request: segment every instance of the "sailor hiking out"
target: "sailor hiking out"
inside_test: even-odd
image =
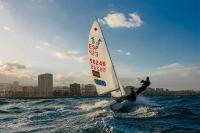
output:
[[[131,93],[128,95],[117,98],[113,98],[118,102],[121,102],[125,100],[134,101],[136,100],[136,96],[140,94],[141,92],[145,91],[147,87],[151,84],[149,78],[150,77],[146,77],[146,80],[143,80],[139,82],[142,83],[142,86],[139,88],[138,89],[135,93],[132,87],[131,89]]]
[[[96,18],[93,23],[91,29],[89,33],[88,46],[88,53],[90,66],[92,77],[94,81],[98,95],[108,94],[110,93],[112,98],[116,101],[116,102],[111,105],[111,108],[114,110],[118,108],[125,107],[126,104],[120,103],[121,102],[125,100],[126,100],[128,105],[129,100],[130,101],[135,101],[137,96],[138,95],[146,89],[150,84],[149,77],[148,77],[144,80],[141,81],[142,85],[137,91],[138,92],[134,92],[133,87],[131,90],[131,94],[127,94],[122,85],[118,77],[114,66],[107,45],[103,34],[99,23],[97,18]]]

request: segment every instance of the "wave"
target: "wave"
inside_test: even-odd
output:
[[[90,111],[98,108],[102,108],[102,109],[109,106],[111,103],[111,101],[105,100],[101,100],[103,101],[98,101],[94,103],[82,104],[78,106],[77,107],[83,111]]]
[[[137,101],[133,103],[133,107],[130,112],[126,113],[112,112],[110,105],[114,102],[108,98],[66,98],[56,99],[22,100],[4,99],[0,99],[0,104],[2,104],[0,107],[0,132],[69,132],[98,132],[110,132],[108,133],[117,132],[165,132],[170,131],[174,132],[183,131],[200,131],[199,125],[198,125],[200,113],[199,109],[200,101],[199,97],[192,97],[191,100],[186,100],[189,98],[181,97],[176,98],[170,97],[138,97]]]
[[[5,105],[10,103],[8,101],[4,99],[0,99],[0,105]]]
[[[158,114],[161,109],[162,111],[162,108],[160,107],[155,107],[141,106],[142,107],[138,107],[131,110],[133,111],[126,113],[116,113],[115,111],[115,117],[118,118],[128,118],[132,119],[135,118],[133,119],[148,118],[152,118],[157,117]]]

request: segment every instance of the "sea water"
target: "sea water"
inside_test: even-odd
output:
[[[46,132],[44,133],[52,132],[61,133],[70,132],[97,133],[104,132],[113,133],[111,132],[122,133],[134,132],[139,133],[157,133],[164,132],[171,133],[169,132],[178,133],[187,133],[200,132],[200,96],[154,96],[152,97],[139,97],[133,107],[131,112],[126,113],[114,112],[110,109],[110,105],[113,101],[109,98],[70,98],[48,99],[28,99],[24,100],[16,99],[0,99],[0,133],[18,133],[29,132],[33,133]]]

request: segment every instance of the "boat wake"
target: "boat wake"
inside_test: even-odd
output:
[[[156,116],[158,115],[160,110],[162,110],[162,107],[153,107],[143,106],[139,106],[141,107],[136,107],[132,109],[133,110],[127,113],[115,112],[114,113],[114,117],[117,118],[124,118],[137,119],[152,118],[158,117]]]
[[[106,115],[107,116],[112,116],[116,118],[124,118],[137,119],[152,118],[157,117],[157,116],[162,109],[162,107],[157,104],[154,103],[147,98],[142,97],[138,97],[137,101],[133,102],[131,109],[127,112],[125,113],[114,111],[111,110],[110,106],[113,102],[114,101],[106,100],[99,100],[92,103],[91,102],[85,103],[83,103],[77,106],[76,108],[85,115],[87,115],[87,117],[94,118],[95,116],[95,118]]]
[[[157,104],[152,101],[151,102],[148,98],[142,97],[138,97],[136,101],[131,103],[129,103],[129,105],[122,110],[126,109],[125,110],[124,112],[122,111],[123,112],[118,111],[114,111],[114,117],[119,118],[134,118],[139,119],[156,117],[158,115],[159,111],[163,109],[160,105]]]

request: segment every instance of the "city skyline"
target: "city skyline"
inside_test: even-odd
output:
[[[21,85],[18,81],[15,81],[11,83],[0,83],[0,98],[6,98],[4,97],[11,98],[51,98],[66,97],[73,96],[71,97],[88,96],[97,96],[97,93],[95,85],[91,84],[87,84],[71,83],[70,86],[53,86],[53,75],[49,73],[46,73],[38,75],[38,85],[36,86],[25,86]]]
[[[40,74],[42,75],[38,75],[38,86],[26,86],[20,85],[20,83],[16,81],[12,83],[0,83],[0,98],[9,98],[30,99],[35,98],[33,99],[48,98],[54,98],[73,97],[110,97],[110,94],[102,95],[98,95],[97,92],[96,88],[94,84],[85,84],[73,83],[69,85],[71,86],[51,86],[53,80],[51,80],[51,74]],[[142,93],[142,95],[153,96],[187,96],[196,95],[194,96],[200,95],[200,91],[190,90],[181,90],[177,91],[173,90],[170,90],[166,88],[153,88],[149,87],[146,91]],[[136,92],[137,88],[133,86],[124,86],[124,90],[125,90],[127,94],[129,94],[132,87]],[[41,85],[43,86],[41,89]]]
[[[56,85],[68,85],[73,82],[86,83],[94,83],[90,80],[89,67],[87,57],[87,52],[88,34],[95,16],[99,18],[113,61],[120,79],[124,85],[132,85],[139,86],[139,79],[149,75],[152,82],[152,87],[160,87],[179,90],[186,89],[190,89],[199,90],[200,74],[200,28],[199,23],[200,18],[198,5],[199,1],[195,0],[189,1],[172,1],[164,2],[156,1],[152,2],[124,1],[110,1],[104,0],[96,2],[90,0],[87,2],[79,1],[31,0],[10,1],[0,0],[0,36],[2,37],[0,40],[0,82],[10,82],[16,80],[25,85],[37,85],[37,75],[41,73],[53,73],[54,77],[54,81]]]

